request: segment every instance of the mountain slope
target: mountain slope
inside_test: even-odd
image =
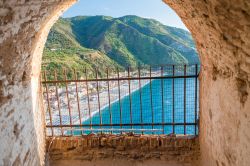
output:
[[[126,16],[118,18],[114,18],[106,16],[79,16],[71,18],[60,19],[53,27],[48,37],[44,53],[43,61],[43,66],[48,69],[53,68],[60,68],[65,65],[68,69],[73,67],[82,70],[87,66],[88,67],[94,68],[98,66],[101,70],[107,67],[120,68],[130,66],[135,67],[139,65],[171,64],[194,63],[199,63],[199,59],[195,49],[195,45],[189,32],[178,28],[166,26],[155,20],[142,18],[137,16]]]
[[[195,49],[195,45],[189,32],[186,31],[182,29],[168,26],[166,26],[155,20],[151,19],[146,19],[135,16],[125,16],[118,19],[120,19],[120,20],[136,29],[142,33],[146,35],[157,39],[164,44],[167,45],[175,50],[179,52],[187,59],[189,63],[198,63],[199,61],[197,53]]]
[[[74,33],[77,37],[78,42],[89,48],[94,48],[102,51],[112,58],[116,58],[115,61],[120,61],[119,64],[123,65],[127,65],[127,62],[131,63],[135,60],[140,63],[150,64],[169,63],[198,63],[199,61],[197,53],[195,49],[195,45],[189,32],[178,28],[166,26],[155,20],[142,18],[137,16],[126,16],[119,18],[115,18],[104,16],[78,16],[67,20],[71,22]]]
[[[118,64],[103,53],[97,50],[86,48],[84,47],[76,41],[75,36],[72,31],[70,22],[60,19],[52,28],[49,34],[45,47],[43,55],[42,68],[48,70],[52,70],[50,71],[56,70],[60,71],[59,76],[62,80],[63,75],[62,72],[63,69],[70,70],[75,69],[83,72],[87,68],[93,71],[98,67],[101,71],[105,71],[107,67],[112,69],[121,68]],[[100,72],[99,75],[104,76],[105,72]],[[68,73],[68,77],[72,77],[72,75]]]

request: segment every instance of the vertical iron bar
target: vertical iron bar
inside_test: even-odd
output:
[[[172,101],[173,99],[172,107],[172,117],[173,121],[172,119],[173,122],[173,126],[171,127],[173,127],[172,132],[173,130],[173,134],[175,134],[175,80],[173,77],[172,84]],[[175,65],[173,65],[173,76],[175,76]]]
[[[161,84],[162,98],[162,125],[163,135],[165,130],[164,127],[164,82],[163,78],[161,78]],[[161,66],[161,77],[164,77],[163,76],[163,66]]]
[[[60,100],[58,92],[58,83],[55,83],[56,91],[57,104],[58,108],[59,115],[60,125],[62,125],[61,108],[60,110]],[[55,69],[54,74],[54,78],[56,82],[57,80],[57,72]],[[61,126],[61,131],[62,137],[64,134],[63,133],[63,129]]]
[[[152,75],[152,69],[150,65],[150,100],[151,104],[152,118],[152,131],[154,128],[154,113],[153,104],[152,89],[152,77],[151,79]],[[153,134],[154,134],[153,130],[152,133]]]
[[[79,115],[79,121],[81,129],[82,129],[82,122],[81,117],[80,106],[79,97],[78,90],[78,86],[77,81],[75,83],[75,87],[77,99],[78,115],[79,113],[78,117]],[[74,75],[76,81],[77,79],[78,80],[77,74],[75,68],[74,71]],[[81,130],[82,136],[83,134],[83,130]]]
[[[120,128],[122,128],[122,109],[121,102],[120,89],[120,82],[119,78],[120,78],[119,74],[119,70],[117,67],[118,84],[118,89],[119,97],[119,101],[120,115]],[[121,131],[121,133],[122,133],[122,132]]]
[[[107,68],[107,80],[108,90],[108,94],[109,108],[110,120],[110,124],[112,128],[112,118],[111,105],[110,92],[109,78],[109,68]],[[113,133],[112,129],[111,131],[111,135]]]
[[[130,105],[130,118],[131,130],[133,128],[132,123],[133,123],[133,119],[131,118],[133,118],[132,113],[132,103],[131,88],[131,84],[130,79],[128,79],[128,83],[129,93],[129,97],[130,103],[129,101]],[[128,78],[130,78],[130,67],[128,67]]]
[[[46,92],[47,100],[48,107],[50,119],[50,121],[51,127],[52,125],[52,121],[51,108],[49,98],[48,86],[47,83],[45,83]],[[46,70],[44,72],[44,76],[45,82],[47,81]],[[52,136],[54,136],[54,133],[53,128],[52,126],[51,128]]]
[[[198,94],[197,89],[198,74],[198,66],[196,63],[195,68],[195,76],[196,74],[195,83],[195,135],[197,135],[197,92]]]
[[[184,135],[186,135],[186,65],[184,65]]]
[[[139,87],[140,101],[140,110],[141,124],[143,124],[143,118],[142,103],[142,98],[141,83],[141,74],[140,67],[138,67],[138,73],[139,83]],[[143,125],[141,125],[142,130],[143,129]],[[143,135],[143,130],[142,133]]]
[[[99,87],[98,76],[98,69],[96,68],[95,72],[96,70],[96,87],[97,91],[98,103],[98,107],[100,122],[100,128],[102,128],[102,117],[100,103]]]
[[[90,122],[90,129],[92,129],[92,120],[91,113],[90,102],[89,93],[88,88],[89,90],[88,85],[88,77],[87,68],[85,68],[85,72],[86,86],[87,99],[88,105],[89,116]]]
[[[71,110],[71,109],[69,97],[68,90],[68,84],[66,80],[67,80],[66,70],[64,68],[64,78],[66,90],[66,96],[68,104],[68,107],[70,119],[70,125],[72,130],[72,119]],[[71,134],[72,136],[73,134],[73,133],[71,129]]]

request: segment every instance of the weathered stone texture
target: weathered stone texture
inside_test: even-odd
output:
[[[62,11],[75,1],[73,0],[33,0],[29,1],[25,0],[0,0],[0,165],[8,166],[9,165],[26,165],[30,166],[35,165],[43,165],[44,161],[45,136],[44,131],[44,118],[42,112],[39,94],[39,76],[42,51],[45,40],[50,27]]]
[[[196,42],[199,53],[202,63],[202,71],[200,75],[200,142],[202,158],[202,166],[248,166],[250,162],[250,83],[250,0],[163,0],[168,4],[178,13],[191,32]]]
[[[225,165],[232,166],[248,166],[250,162],[250,92],[250,0],[163,0],[168,4],[176,11],[190,30],[196,42],[197,46],[202,62],[202,69],[200,81],[201,85],[200,90],[200,135],[201,157],[203,166],[221,166]],[[44,160],[44,135],[42,110],[40,106],[39,93],[39,83],[38,81],[43,47],[49,30],[51,26],[61,13],[77,0],[0,0],[0,133],[0,165],[42,165]]]
[[[190,136],[179,136],[175,137],[163,136],[131,136],[123,135],[119,136],[115,135],[91,135],[93,136],[77,137],[67,137],[47,138],[47,150],[50,166],[61,165],[59,166],[70,164],[75,166],[84,164],[93,166],[97,163],[101,163],[105,165],[111,165],[112,161],[116,161],[116,166],[120,166],[126,163],[130,165],[146,165],[150,163],[153,165],[157,164],[158,165],[167,166],[168,164],[182,166],[194,166],[198,164],[200,158],[199,145],[199,141],[198,137]]]

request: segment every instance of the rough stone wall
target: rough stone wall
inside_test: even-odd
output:
[[[24,0],[0,0],[0,165],[8,166],[9,165],[21,165],[36,166],[44,164],[45,143],[44,124],[44,120],[42,112],[39,91],[39,78],[41,58],[43,46],[47,36],[50,27],[64,9],[68,8],[75,0],[34,0],[30,1]]]
[[[91,135],[93,136],[77,137],[66,137],[48,138],[47,141],[46,148],[48,152],[50,166],[61,166],[72,165],[76,166],[81,165],[87,165],[92,166],[97,165],[108,166],[113,165],[118,166],[133,165],[137,165],[180,166],[196,166],[199,162],[200,153],[199,150],[199,141],[198,137],[190,136],[141,136],[133,136],[123,135],[119,136],[115,135]]]
[[[202,158],[202,166],[248,166],[250,162],[250,70],[250,0],[163,0],[168,4],[178,13],[191,32],[196,42],[199,53],[202,63],[202,70],[200,80],[200,142]]]
[[[201,57],[202,63],[200,103],[201,110],[200,119],[200,137],[202,166],[222,166],[226,165],[231,166],[237,165],[242,166],[247,166],[250,162],[250,134],[249,130],[250,126],[250,56],[250,0],[163,0],[168,4],[176,11],[190,30],[196,42],[199,53]],[[23,165],[42,165],[44,153],[44,137],[42,113],[40,108],[38,92],[39,88],[38,78],[39,78],[42,49],[50,27],[60,14],[76,0],[0,0],[0,131],[1,135],[0,140],[0,165],[17,165],[21,163]]]

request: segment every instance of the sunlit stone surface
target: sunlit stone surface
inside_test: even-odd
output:
[[[250,162],[250,134],[249,130],[250,126],[250,84],[250,0],[165,0],[179,15],[190,30],[196,42],[197,46],[202,62],[202,71],[200,79],[201,86],[200,99],[201,114],[200,117],[200,132],[201,166],[218,166],[223,165],[233,166],[237,165],[242,166],[247,166]],[[20,0],[10,0],[6,1],[0,1],[0,119],[0,131],[1,135],[0,140],[0,165],[44,165],[45,151],[44,118],[42,112],[42,106],[39,94],[39,77],[42,51],[49,29],[63,11],[76,1],[74,0],[34,0],[30,1]]]

